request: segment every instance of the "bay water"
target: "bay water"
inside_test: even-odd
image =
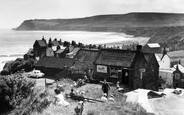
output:
[[[43,36],[48,41],[50,37],[52,40],[56,38],[59,40],[61,39],[63,41],[67,41],[71,42],[72,40],[76,41],[76,43],[80,42],[86,44],[107,44],[107,46],[113,46],[111,45],[122,46],[123,44],[138,43],[144,45],[149,39],[150,38],[142,37],[134,37],[130,35],[127,35],[123,33],[107,32],[98,32],[78,31],[23,31],[5,30],[1,29],[0,32],[0,64],[5,62],[8,60],[13,59],[15,59],[11,57],[21,57],[30,49],[28,48],[32,48],[35,41],[36,40],[41,40]],[[1,66],[0,69],[1,71]]]

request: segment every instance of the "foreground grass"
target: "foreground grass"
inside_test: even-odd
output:
[[[113,85],[111,88],[110,94],[114,95],[115,102],[107,102],[103,103],[97,102],[95,103],[85,102],[84,107],[83,115],[149,115],[146,112],[142,107],[137,104],[127,103],[125,102],[126,98],[122,93],[117,92],[117,91]],[[74,108],[77,106],[78,102],[70,99],[66,99],[70,104],[70,106],[66,107],[64,107],[59,105],[49,104],[51,105],[41,112],[36,111],[31,114],[32,115],[75,115]],[[76,92],[76,90],[80,91],[83,90],[86,92],[86,96],[89,97],[93,98],[98,99],[102,96],[101,85],[99,84],[87,84],[79,88],[74,89]],[[71,84],[72,84],[72,80],[64,79],[63,80],[59,82],[64,86],[65,91],[64,89],[63,95],[70,92]],[[52,85],[47,91],[48,95],[50,96],[50,100],[53,100],[54,94],[55,85]]]

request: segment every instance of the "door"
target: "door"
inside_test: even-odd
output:
[[[124,84],[128,85],[129,83],[129,71],[125,69],[122,69],[122,84]]]

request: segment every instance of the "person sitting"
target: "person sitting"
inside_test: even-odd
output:
[[[73,87],[71,88],[70,97],[76,96],[75,95]]]
[[[84,82],[87,83],[89,82],[89,80],[87,76],[85,74],[84,78]]]
[[[112,94],[109,99],[108,97],[109,102],[110,101],[114,101],[114,96]]]
[[[59,89],[56,89],[54,90],[56,95],[55,98],[54,104],[58,104],[66,107],[70,105],[70,103],[68,103],[68,102],[64,100],[64,96],[61,94]]]
[[[108,101],[107,98],[107,94],[105,92],[101,98],[101,101],[105,102]]]

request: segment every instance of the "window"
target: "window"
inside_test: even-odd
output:
[[[110,70],[111,70],[110,77],[114,78],[118,78],[118,68],[114,67],[111,67]]]
[[[175,75],[175,79],[178,79],[176,80],[180,79],[180,74],[176,73]]]

